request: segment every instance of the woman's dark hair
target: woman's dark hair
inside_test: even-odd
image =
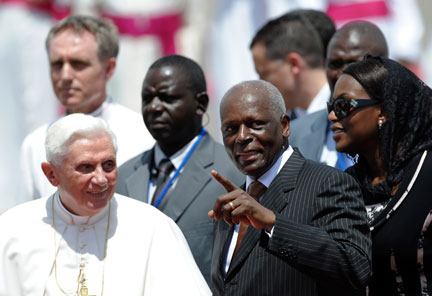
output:
[[[388,118],[380,131],[380,145],[379,149],[384,168],[387,174],[387,184],[392,187],[400,182],[404,173],[404,168],[412,157],[425,150],[432,148],[432,90],[413,73],[395,61],[386,58],[366,55],[363,60],[349,65],[343,72],[350,75],[361,84],[370,97],[383,102],[383,111]],[[367,165],[359,155],[359,167]]]

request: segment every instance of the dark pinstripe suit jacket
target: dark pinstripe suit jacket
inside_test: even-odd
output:
[[[237,254],[234,258],[226,275],[222,273],[225,253],[234,229],[220,219],[215,225],[215,239],[212,257],[212,281],[214,295],[350,295],[363,294],[371,270],[370,257],[371,244],[364,206],[360,189],[352,177],[333,168],[307,160],[296,149],[287,162],[268,188],[260,203],[275,212],[277,218],[271,240],[263,231],[249,227]]]

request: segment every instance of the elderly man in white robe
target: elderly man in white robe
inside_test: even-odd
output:
[[[114,193],[117,180],[116,151],[116,139],[104,120],[83,114],[73,114],[57,120],[48,130],[46,142],[47,162],[42,163],[42,170],[51,184],[58,188],[55,194],[14,207],[0,216],[0,296],[37,295],[116,295],[210,295],[210,291],[193,258],[183,234],[173,221],[152,206]]]

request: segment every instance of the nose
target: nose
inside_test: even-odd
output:
[[[335,114],[334,110],[332,110],[328,115],[328,120],[332,122],[334,122],[338,121],[338,119]]]
[[[105,172],[102,168],[103,167],[99,167],[93,172],[93,176],[91,180],[93,184],[94,184],[100,187],[104,187],[108,182],[108,179]]]
[[[60,73],[61,79],[64,80],[72,80],[73,76],[73,70],[70,64],[68,63],[64,63],[62,66]]]
[[[162,101],[158,96],[154,96],[150,103],[148,104],[147,109],[150,112],[159,112],[163,110],[163,106]]]
[[[346,65],[344,65],[342,66],[336,70],[335,71],[335,75],[334,75],[336,82],[339,79],[342,74],[344,69],[345,69]]]
[[[244,143],[248,141],[250,141],[251,137],[252,136],[248,127],[244,124],[242,124],[241,126],[240,124],[239,130],[237,136],[237,142],[240,143]]]

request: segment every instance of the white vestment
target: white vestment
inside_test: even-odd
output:
[[[63,295],[59,287],[75,296],[80,263],[84,263],[85,284],[88,288],[88,294],[100,296],[103,282],[103,295],[108,296],[129,295],[211,295],[210,291],[193,258],[184,236],[174,221],[152,206],[120,195],[115,194],[111,202],[111,209],[105,265],[103,260],[109,207],[89,219],[85,224],[75,225],[71,216],[60,204],[58,197],[53,195],[20,205],[0,215],[0,296]],[[56,251],[54,247],[54,233],[52,211],[53,197],[56,229]],[[53,265],[56,252],[57,279]]]
[[[155,142],[145,126],[141,115],[127,108],[108,99],[95,111],[91,115],[102,118],[107,121],[111,129],[116,136],[118,148],[117,159],[117,165],[120,166],[124,162],[142,152],[151,148]],[[14,202],[15,205],[20,203],[52,194],[56,189],[48,181],[41,168],[41,163],[46,161],[45,144],[46,133],[49,125],[45,124],[37,129],[26,137],[21,147],[20,172],[21,177],[16,200]]]

